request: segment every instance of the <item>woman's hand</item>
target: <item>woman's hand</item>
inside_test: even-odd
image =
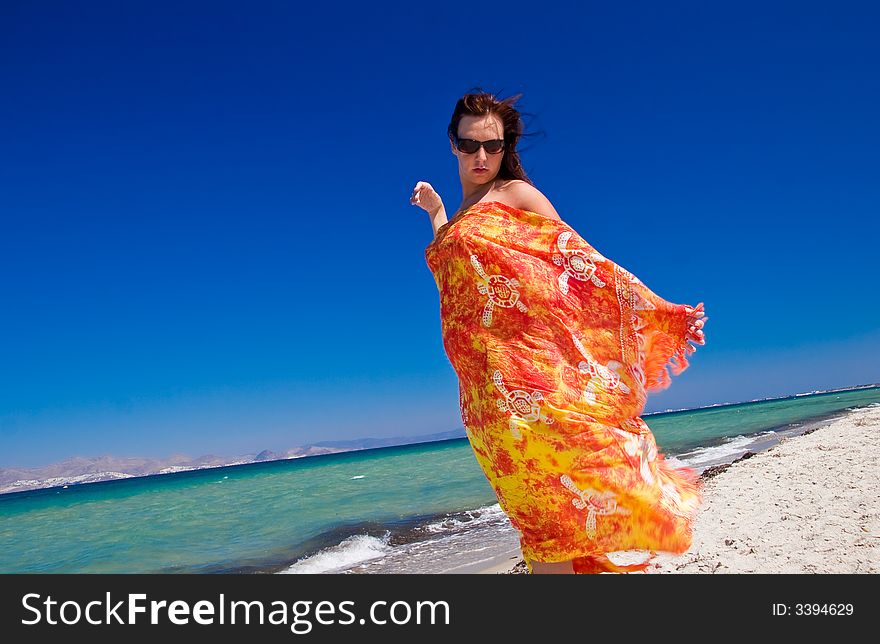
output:
[[[705,335],[702,329],[705,323],[709,318],[705,315],[703,302],[701,302],[695,307],[686,306],[686,310],[688,314],[687,322],[688,330],[688,340],[700,345],[705,345]]]
[[[443,206],[443,202],[439,195],[428,182],[419,181],[414,188],[411,198],[411,204],[416,205],[425,210],[430,216],[436,214]]]

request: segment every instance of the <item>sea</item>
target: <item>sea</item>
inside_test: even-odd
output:
[[[391,573],[430,574],[474,572],[492,561],[519,558],[518,539],[479,466],[466,438],[66,486],[0,495],[0,573],[309,573],[354,574]],[[880,386],[869,387],[643,415],[665,457],[699,471],[771,447],[783,437],[802,433],[861,407],[880,406]]]

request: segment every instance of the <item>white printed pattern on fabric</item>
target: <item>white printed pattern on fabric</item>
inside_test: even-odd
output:
[[[621,358],[624,364],[630,365],[629,370],[643,388],[646,384],[646,377],[643,367],[645,359],[645,339],[640,330],[648,324],[636,311],[656,310],[654,304],[641,296],[635,285],[643,284],[637,277],[625,269],[615,264],[614,269],[615,284],[620,313],[620,334]]]
[[[565,474],[560,477],[561,483],[577,497],[571,500],[573,505],[579,509],[588,509],[588,514],[585,523],[585,529],[589,538],[596,538],[596,517],[615,513],[625,515],[631,514],[629,510],[618,505],[615,493],[608,491],[599,493],[589,488],[582,490],[578,488],[569,475]]]
[[[523,420],[527,423],[542,421],[549,425],[554,422],[553,418],[543,413],[538,402],[543,401],[543,396],[540,391],[535,391],[530,394],[521,390],[509,391],[504,384],[501,371],[496,369],[493,374],[493,381],[496,387],[505,398],[496,400],[497,407],[502,411],[510,413],[509,425],[512,435],[517,439],[522,438],[518,423]]]
[[[564,271],[557,277],[557,284],[561,293],[567,294],[569,290],[569,277],[582,281],[589,281],[599,288],[604,287],[605,283],[596,274],[596,263],[606,260],[603,256],[595,252],[589,253],[580,249],[568,249],[567,244],[572,235],[572,231],[565,231],[557,237],[556,244],[559,252],[553,255],[552,260],[558,266],[563,267]]]
[[[612,428],[614,432],[624,440],[624,449],[630,456],[634,457],[638,455],[640,463],[640,473],[644,481],[649,485],[653,485],[655,481],[655,477],[652,469],[652,464],[655,460],[657,455],[656,445],[650,440],[646,434],[636,434],[617,428]]]
[[[519,280],[499,275],[488,275],[476,255],[472,254],[469,261],[481,278],[478,282],[477,287],[480,293],[488,297],[482,316],[482,324],[487,327],[491,326],[493,310],[495,306],[506,308],[515,307],[522,312],[527,312],[528,308],[520,301],[520,295],[518,289],[520,285]]]
[[[616,360],[611,360],[605,365],[594,359],[577,336],[572,334],[572,340],[578,350],[586,360],[579,362],[578,367],[580,373],[589,375],[589,380],[583,392],[584,400],[594,405],[597,401],[596,394],[601,388],[610,392],[618,388],[625,394],[630,393],[630,387],[620,379],[620,371],[624,366]]]

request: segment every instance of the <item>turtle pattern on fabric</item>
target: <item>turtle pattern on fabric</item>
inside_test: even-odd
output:
[[[631,273],[600,254],[563,221],[494,201],[475,203],[441,226],[424,254],[439,291],[443,348],[458,377],[461,417],[476,458],[520,538],[523,555],[531,572],[531,561],[552,562],[572,560],[575,572],[633,571],[646,568],[657,551],[681,554],[691,546],[693,521],[702,499],[702,484],[692,469],[672,466],[658,450],[652,431],[641,417],[648,392],[668,388],[672,378],[688,367],[687,355],[696,349],[687,341],[687,306],[664,301]],[[648,559],[628,566],[615,564],[606,554],[626,550],[641,550]]]

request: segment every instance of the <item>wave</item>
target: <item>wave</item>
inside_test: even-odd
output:
[[[348,538],[336,545],[325,549],[311,556],[301,559],[279,574],[309,574],[338,572],[362,563],[385,556],[390,551],[389,540],[391,533],[387,532],[381,539],[367,535],[355,535]]]
[[[505,519],[506,515],[497,503],[490,506],[486,506],[473,510],[469,510],[448,515],[441,520],[424,525],[422,529],[428,533],[445,533],[473,527]]]
[[[364,534],[363,528],[335,544],[303,557],[280,573],[285,574],[342,573],[378,573],[393,572],[416,573],[437,573],[450,572],[461,566],[475,563],[474,557],[490,557],[509,550],[511,544],[518,544],[518,537],[502,509],[497,503],[467,510],[420,517],[408,523],[392,525],[381,537]]]
[[[711,466],[732,462],[749,451],[756,451],[778,442],[778,431],[764,431],[756,434],[742,435],[728,438],[719,444],[698,448],[666,458],[674,466],[684,465],[700,472]]]

